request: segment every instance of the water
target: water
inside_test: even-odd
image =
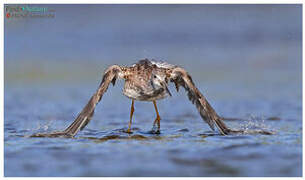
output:
[[[165,101],[160,101],[159,106],[161,117],[161,135],[148,134],[155,116],[152,103],[136,102],[133,127],[133,134],[129,135],[121,131],[127,128],[130,102],[118,92],[108,92],[96,110],[96,114],[85,130],[80,132],[74,139],[56,138],[35,138],[23,137],[39,132],[50,132],[56,130],[61,130],[69,125],[83,106],[90,91],[84,91],[84,87],[74,88],[25,88],[6,90],[5,109],[5,176],[12,176],[301,176],[302,140],[301,107],[287,102],[254,102],[238,101],[232,104],[230,100],[219,100],[218,104],[224,104],[225,111],[235,112],[238,107],[244,113],[243,109],[245,105],[256,107],[263,114],[280,114],[284,107],[295,113],[294,117],[276,116],[264,117],[260,115],[245,115],[243,120],[229,120],[225,122],[234,129],[248,129],[248,134],[220,136],[210,131],[209,127],[202,121],[191,103],[189,103],[183,92]],[[274,131],[275,135],[265,135],[257,133],[251,133],[251,130],[261,130]],[[247,112],[252,112],[249,107]]]
[[[58,12],[55,20],[5,20],[5,38],[4,127],[4,176],[302,176],[302,142],[301,33],[301,8],[297,5],[234,6],[214,5],[190,6],[125,6],[85,6],[51,5]],[[159,111],[161,116],[161,135],[149,134],[155,115],[153,104],[148,102],[135,102],[135,112],[132,126],[133,134],[127,134],[123,132],[128,126],[131,101],[120,93],[124,82],[118,81],[115,87],[110,87],[97,107],[95,115],[89,125],[74,138],[29,138],[33,133],[63,130],[72,122],[95,91],[101,78],[101,72],[109,65],[114,63],[128,65],[144,57],[160,59],[185,67],[190,73],[197,86],[220,116],[230,118],[224,122],[233,129],[243,129],[248,133],[220,136],[217,131],[212,132],[199,115],[194,106],[189,102],[183,89],[177,93],[173,85],[169,85],[173,97],[158,102]],[[259,131],[267,131],[275,134],[269,135]]]

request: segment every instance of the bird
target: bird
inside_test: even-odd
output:
[[[195,85],[192,78],[186,70],[179,66],[170,64],[166,62],[146,59],[143,59],[130,66],[126,66],[112,65],[105,70],[101,82],[96,91],[71,125],[67,127],[64,131],[56,132],[48,135],[53,136],[65,136],[74,137],[79,131],[83,130],[93,117],[96,106],[102,99],[110,84],[115,85],[117,79],[121,79],[126,80],[123,89],[123,93],[127,98],[131,99],[131,107],[127,133],[132,133],[131,131],[132,119],[134,111],[134,101],[148,101],[153,103],[156,114],[156,117],[153,123],[152,133],[160,134],[160,122],[161,118],[157,106],[157,101],[168,97],[172,95],[168,88],[168,83],[173,82],[178,93],[180,87],[183,87],[187,93],[188,98],[196,107],[201,117],[209,126],[213,130],[215,130],[215,124],[221,135],[226,135],[233,131],[226,126],[221,117],[216,112]]]

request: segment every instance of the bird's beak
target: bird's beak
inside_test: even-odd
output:
[[[163,86],[170,96],[172,96],[172,95],[167,86],[167,84],[162,82],[161,85]]]

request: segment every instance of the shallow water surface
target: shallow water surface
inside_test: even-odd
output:
[[[245,115],[242,120],[229,119],[225,121],[231,128],[247,130],[248,134],[241,134],[221,136],[217,132],[212,132],[202,120],[191,103],[187,99],[182,92],[165,101],[160,101],[159,106],[161,117],[161,134],[149,134],[155,116],[152,103],[142,102],[136,102],[133,127],[133,134],[124,133],[128,125],[129,109],[130,102],[118,90],[108,93],[96,109],[96,113],[89,125],[74,138],[30,138],[29,135],[39,132],[50,132],[56,130],[61,130],[71,123],[86,102],[85,98],[90,92],[82,93],[83,88],[56,90],[49,88],[28,88],[19,89],[6,89],[5,110],[5,176],[301,176],[302,151],[301,147],[302,137],[301,117],[290,118],[280,117],[262,117],[251,115]],[[260,130],[273,131],[275,135],[267,135],[256,132]],[[221,100],[218,104],[226,104],[225,109],[237,108]],[[276,105],[272,104],[274,110],[280,110],[280,104]],[[270,103],[263,104],[258,107],[268,107]],[[121,98],[120,103],[113,103],[117,98]],[[295,107],[296,112],[301,111],[300,107]],[[77,93],[81,99],[74,99]]]

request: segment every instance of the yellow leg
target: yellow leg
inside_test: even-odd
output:
[[[157,132],[160,132],[160,119],[161,119],[157,108],[156,101],[153,101],[153,102],[157,116],[153,124],[153,129],[156,123],[157,123],[158,127]]]
[[[134,100],[132,100],[131,109],[130,115],[130,119],[128,128],[127,133],[128,133],[132,132],[130,131],[132,122],[132,118],[134,111]]]

